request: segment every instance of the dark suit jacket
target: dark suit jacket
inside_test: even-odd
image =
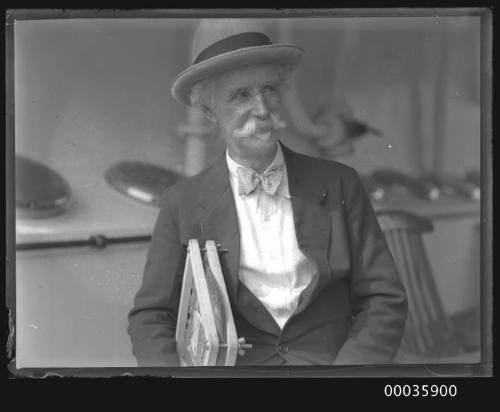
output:
[[[244,356],[238,356],[237,365],[288,364],[306,365],[317,364],[359,364],[390,363],[397,351],[403,334],[407,309],[405,293],[370,202],[354,169],[336,162],[318,159],[296,153],[282,145],[289,177],[289,186],[298,245],[304,254],[315,261],[319,268],[319,273],[302,293],[297,310],[281,330],[264,306],[238,279],[240,241],[236,211],[224,155],[210,168],[169,188],[162,197],[161,209],[154,231],[146,262],[142,284],[134,300],[134,306],[129,315],[129,333],[139,366],[170,366],[179,364],[175,342],[175,331],[185,257],[185,246],[191,238],[199,239],[202,245],[207,240],[214,240],[230,251],[221,256],[221,264],[232,307],[238,335],[254,345]]]

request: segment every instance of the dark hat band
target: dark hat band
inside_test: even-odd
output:
[[[237,34],[223,39],[213,44],[205,49],[198,55],[193,64],[197,64],[203,61],[221,54],[244,48],[267,45],[271,45],[272,43],[269,38],[265,34],[257,32],[245,32],[243,33]]]

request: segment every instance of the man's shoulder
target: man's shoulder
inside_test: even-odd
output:
[[[290,149],[286,149],[289,151],[293,166],[298,168],[305,173],[311,173],[320,177],[325,175],[332,179],[351,180],[357,180],[358,172],[352,167],[334,160],[315,157],[293,151]]]
[[[196,197],[198,192],[203,189],[206,181],[211,172],[216,167],[216,163],[210,165],[206,168],[195,175],[187,177],[182,177],[174,184],[165,189],[161,197],[161,203],[163,206],[166,202],[175,203],[179,201],[188,202]]]

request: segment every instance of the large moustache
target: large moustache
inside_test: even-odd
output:
[[[269,131],[281,129],[287,127],[286,122],[281,119],[276,113],[271,113],[268,119],[264,120],[253,117],[248,119],[242,127],[234,131],[234,135],[241,137],[246,137],[250,136],[254,134],[258,131]]]

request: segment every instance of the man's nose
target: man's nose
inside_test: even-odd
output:
[[[261,93],[255,95],[253,113],[254,111],[254,115],[261,117],[267,117],[270,113],[269,107],[268,103],[266,99]]]

